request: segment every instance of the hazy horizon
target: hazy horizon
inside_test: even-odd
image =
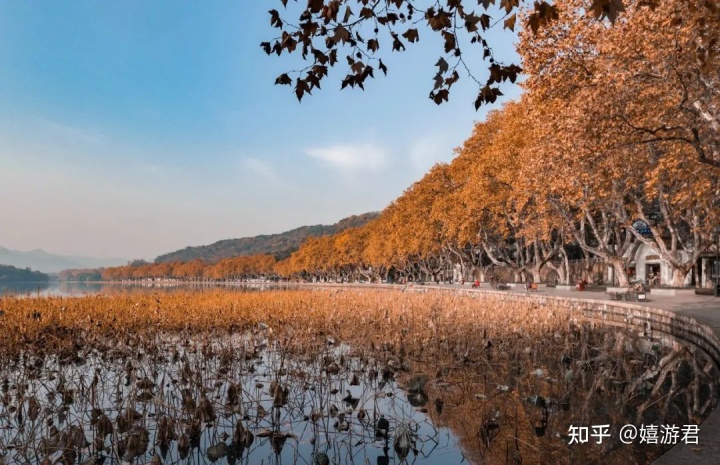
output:
[[[298,103],[288,86],[273,86],[276,75],[296,67],[293,59],[268,57],[258,44],[273,37],[265,2],[190,5],[171,2],[0,2],[0,163],[4,176],[0,188],[3,216],[0,246],[23,251],[40,249],[63,256],[149,258],[188,246],[208,244],[224,239],[278,233],[304,225],[331,224],[350,215],[381,210],[438,161],[448,161],[489,108],[474,111],[475,82],[465,76],[453,89],[450,102],[437,107],[429,98],[435,62],[443,46],[428,35],[402,55],[387,52],[388,76],[366,82],[366,91],[338,89],[342,66],[334,70],[322,90]],[[509,61],[517,59],[512,46],[513,34],[498,32],[496,56]],[[518,96],[521,91],[507,88],[505,100]]]
[[[307,226],[316,226],[321,224],[324,226],[329,226],[351,216],[356,216],[367,213],[372,213],[372,211],[364,212],[352,213],[329,223],[324,223],[302,224],[285,229],[281,231],[263,232],[249,236],[221,237],[206,243],[190,244],[170,250],[166,250],[150,257],[135,257],[115,255],[103,256],[77,255],[60,253],[52,250],[48,250],[42,247],[37,247],[33,249],[16,249],[0,244],[0,250],[4,249],[16,252],[27,253],[31,253],[35,252],[68,257],[69,258],[113,259],[134,260],[143,259],[148,261],[152,261],[159,256],[182,249],[186,247],[194,247],[208,245],[225,240],[240,239],[247,237],[254,237],[264,235],[271,235],[280,234]]]

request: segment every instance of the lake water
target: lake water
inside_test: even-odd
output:
[[[406,369],[400,352],[380,347],[353,353],[351,347],[324,340],[324,335],[305,336],[320,339],[299,352],[283,338],[281,347],[264,338],[262,328],[249,333],[153,333],[153,337],[97,340],[86,346],[84,337],[64,353],[26,353],[21,357],[0,361],[0,456],[7,463],[37,463],[47,457],[70,464],[78,461],[62,459],[61,445],[77,436],[77,451],[84,461],[90,453],[108,463],[148,463],[158,454],[163,463],[192,464],[220,463],[267,464],[402,464],[513,463],[512,457],[524,450],[523,463],[600,463],[631,464],[648,463],[669,446],[619,443],[619,428],[624,424],[695,424],[698,417],[688,418],[689,409],[710,404],[716,396],[715,373],[692,368],[712,365],[699,354],[646,340],[631,330],[574,325],[531,343],[519,333],[507,334],[473,355],[452,352],[448,343],[449,360],[414,360]],[[168,292],[222,288],[239,292],[276,288],[273,284],[237,285],[194,285],[183,283],[104,284],[52,283],[45,286],[29,285],[3,289],[3,294],[34,296],[50,295],[71,296],[118,292]],[[568,445],[569,426],[611,424],[611,437],[601,444]],[[414,377],[428,373],[427,389],[420,395],[407,389]],[[678,387],[696,386],[697,400],[683,395]],[[100,421],[113,425],[113,434],[101,434]],[[400,437],[408,447],[399,452],[394,447]],[[378,432],[381,416],[389,423]],[[241,435],[250,430],[253,441]]]
[[[53,463],[71,463],[91,458],[90,463],[149,463],[157,454],[163,463],[188,464],[226,463],[261,464],[375,464],[406,463],[433,465],[467,463],[458,439],[449,428],[436,426],[427,415],[429,400],[424,391],[411,394],[397,382],[393,373],[382,371],[373,359],[354,357],[347,345],[333,346],[290,359],[262,335],[243,335],[183,340],[171,336],[142,348],[120,344],[100,345],[103,350],[84,349],[72,354],[46,357],[26,355],[16,365],[0,369],[0,424],[0,456],[13,463],[38,463],[46,457]]]
[[[254,283],[197,283],[149,282],[127,283],[106,283],[62,282],[54,281],[45,283],[0,283],[0,296],[80,296],[92,294],[105,294],[128,291],[133,292],[158,291],[169,292],[178,290],[229,289],[246,291],[250,289],[263,290],[270,287],[277,288],[274,284]]]

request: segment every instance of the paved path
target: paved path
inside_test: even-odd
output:
[[[700,465],[715,465],[720,464],[720,407],[716,407],[700,426],[699,440],[697,445],[678,444],[665,454],[653,462],[653,465],[673,465],[677,464]],[[677,296],[654,296],[650,293],[646,302],[631,303],[670,311],[679,315],[689,316],[713,329],[716,336],[720,337],[720,297],[701,295]],[[562,297],[579,298],[602,301],[611,301],[603,291],[569,291],[546,288],[536,291],[540,294]],[[429,287],[471,289],[470,285],[452,285],[426,286]],[[514,288],[504,292],[523,294],[527,292],[521,284],[519,289]]]

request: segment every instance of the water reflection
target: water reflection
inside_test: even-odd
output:
[[[191,293],[169,296],[155,293],[114,298],[15,300],[0,321],[12,333],[31,327],[0,362],[0,455],[14,459],[7,463],[37,463],[51,456],[53,463],[70,449],[74,455],[67,465],[89,454],[116,462],[123,458],[170,463],[238,462],[243,463],[356,463],[480,463],[648,463],[668,448],[668,444],[621,444],[618,432],[623,425],[697,425],[716,405],[718,389],[715,363],[699,351],[628,328],[600,327],[573,317],[560,324],[537,324],[544,309],[529,313],[536,322],[488,325],[488,318],[472,311],[438,318],[439,312],[458,307],[458,300],[429,300],[391,313],[380,298],[411,300],[419,295],[370,293],[371,301],[343,291],[273,295],[257,293],[240,298],[228,293]],[[611,436],[600,444],[568,445],[569,425],[584,427],[608,424]],[[283,306],[304,303],[297,311],[283,313]],[[242,299],[252,303],[243,307],[233,307]]]
[[[45,282],[33,283],[13,282],[11,283],[0,283],[0,296],[7,295],[47,295],[46,292],[53,287],[53,285],[58,283]]]
[[[0,283],[0,296],[36,297],[53,296],[74,297],[87,295],[106,294],[111,294],[119,292],[129,292],[138,293],[160,291],[166,292],[183,291],[198,291],[215,289],[236,290],[241,291],[275,289],[282,288],[283,285],[264,283],[202,283],[180,282],[133,282],[121,283],[79,282],[52,281],[39,283]]]
[[[419,405],[427,404],[425,388],[416,386],[409,392],[401,388],[392,370],[363,355],[352,353],[348,347],[329,344],[318,353],[291,358],[276,349],[260,334],[216,340],[167,338],[157,350],[133,350],[129,347],[87,351],[50,357],[34,356],[22,357],[0,374],[3,380],[0,416],[6,426],[0,432],[0,457],[6,454],[11,463],[76,463],[89,457],[98,462],[178,463],[307,464],[387,464],[392,463],[433,464],[463,463],[465,459],[456,437],[449,429],[436,427]]]

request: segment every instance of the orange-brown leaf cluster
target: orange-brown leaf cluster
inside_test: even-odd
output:
[[[107,281],[157,279],[206,280],[223,280],[246,279],[270,276],[274,273],[276,259],[271,255],[253,255],[225,259],[215,263],[206,263],[200,260],[195,260],[187,262],[153,263],[106,268],[102,272],[102,279]]]
[[[711,251],[715,227],[720,224],[720,170],[720,126],[720,67],[716,66],[720,43],[720,10],[715,2],[698,0],[595,2],[589,11],[585,0],[564,0],[553,4],[539,3],[537,11],[526,14],[526,21],[548,20],[536,31],[522,31],[519,48],[527,76],[523,97],[487,115],[449,164],[438,164],[386,208],[379,217],[363,226],[330,236],[308,239],[291,257],[278,263],[257,256],[211,266],[198,262],[105,270],[104,279],[162,277],[189,279],[241,279],[268,275],[332,280],[439,279],[459,270],[467,278],[483,277],[492,267],[505,269],[516,279],[540,279],[542,269],[552,269],[560,282],[570,281],[570,259],[600,260],[611,266],[619,285],[629,284],[628,272],[641,245],[647,246],[672,270],[672,281],[666,284],[681,285],[702,254]],[[438,63],[442,73],[451,70],[443,58]],[[432,21],[440,21],[444,15],[434,12]],[[490,80],[503,79],[496,69]],[[640,222],[651,232],[634,227]]]

